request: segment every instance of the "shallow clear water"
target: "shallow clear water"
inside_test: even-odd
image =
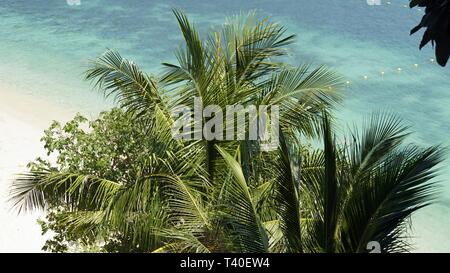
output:
[[[434,57],[431,49],[427,48],[419,52],[417,48],[421,35],[409,37],[409,30],[421,19],[422,11],[406,8],[407,0],[392,0],[390,6],[384,0],[382,6],[368,6],[365,0],[314,0],[202,1],[170,0],[161,1],[115,0],[81,0],[80,6],[69,6],[65,0],[0,0],[0,81],[16,85],[21,92],[45,99],[64,106],[86,111],[97,110],[108,106],[98,93],[91,91],[89,84],[81,80],[87,61],[99,55],[107,48],[117,49],[124,56],[133,60],[149,72],[158,72],[160,61],[173,61],[173,51],[182,40],[171,12],[172,7],[185,9],[202,31],[206,31],[213,25],[221,24],[226,16],[255,9],[264,15],[270,15],[288,27],[288,31],[299,35],[290,62],[299,63],[326,64],[344,75],[352,83],[345,89],[346,99],[339,116],[346,121],[359,121],[362,116],[380,108],[394,111],[411,123],[416,133],[410,140],[425,145],[442,143],[449,146],[450,124],[446,121],[450,115],[450,67],[444,69],[429,60]],[[414,217],[414,232],[420,251],[450,251],[450,167],[447,161],[443,169],[443,193],[439,203],[422,211]]]

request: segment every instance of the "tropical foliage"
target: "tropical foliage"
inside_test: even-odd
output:
[[[288,52],[286,47],[294,41],[294,36],[285,34],[285,29],[267,18],[259,18],[254,13],[229,19],[222,29],[212,32],[204,41],[184,13],[174,11],[186,44],[176,52],[177,64],[164,63],[165,71],[161,76],[151,76],[115,51],[109,51],[93,62],[86,75],[105,95],[114,97],[120,107],[104,113],[95,121],[88,123],[81,115],[63,126],[54,122],[43,139],[49,153],[56,153],[58,159],[53,163],[41,159],[30,165],[30,171],[15,181],[12,191],[12,199],[19,210],[46,209],[50,216],[43,226],[57,231],[57,241],[48,241],[47,250],[66,251],[73,244],[100,251],[185,252],[366,252],[369,241],[378,241],[386,252],[409,251],[407,236],[408,220],[412,213],[432,202],[437,187],[433,179],[443,151],[438,147],[424,149],[404,143],[410,131],[394,115],[376,114],[368,118],[362,130],[354,129],[347,135],[337,135],[331,116],[333,108],[340,102],[341,78],[324,67],[312,68],[306,65],[296,67],[283,62]],[[200,97],[205,105],[278,105],[280,109],[280,143],[275,151],[261,151],[261,140],[179,140],[172,137],[173,109],[179,105],[193,106],[194,97]]]

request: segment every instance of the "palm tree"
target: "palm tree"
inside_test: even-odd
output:
[[[123,237],[132,242],[129,250],[166,252],[365,252],[368,241],[380,241],[384,251],[400,251],[408,249],[404,234],[407,219],[414,211],[429,204],[435,191],[434,168],[440,161],[442,151],[437,147],[421,150],[414,146],[402,145],[407,134],[398,119],[382,115],[374,116],[365,130],[360,134],[353,132],[348,143],[336,145],[329,113],[340,100],[340,78],[324,67],[312,69],[308,66],[292,67],[276,59],[287,54],[286,46],[293,42],[293,36],[287,36],[283,27],[265,18],[259,19],[254,13],[229,19],[220,31],[214,32],[204,41],[183,13],[174,11],[186,45],[176,52],[178,64],[163,64],[167,70],[161,77],[149,76],[134,63],[109,50],[94,62],[85,76],[108,96],[114,96],[120,106],[130,117],[130,122],[142,125],[148,138],[144,143],[155,143],[145,148],[149,155],[139,168],[127,171],[126,179],[114,181],[88,173],[79,173],[56,167],[31,171],[15,181],[11,197],[20,210],[61,206],[65,208],[63,218],[71,232],[92,238]],[[172,138],[173,109],[181,104],[193,107],[195,97],[201,98],[205,105],[278,105],[280,109],[280,143],[277,150],[269,152],[261,151],[261,140],[196,140],[184,141]],[[308,148],[308,141],[323,137],[324,149]]]

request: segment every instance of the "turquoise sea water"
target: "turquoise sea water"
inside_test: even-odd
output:
[[[288,32],[298,34],[298,41],[294,47],[290,62],[300,64],[306,62],[316,64],[326,64],[341,73],[350,83],[344,91],[346,100],[339,114],[343,121],[352,122],[377,109],[391,110],[399,114],[411,124],[417,133],[410,140],[425,145],[442,143],[449,146],[450,124],[450,68],[441,68],[429,60],[434,56],[432,50],[427,48],[419,52],[417,46],[421,35],[410,37],[409,30],[420,20],[423,11],[406,8],[407,0],[391,0],[389,5],[383,0],[381,6],[368,6],[365,0],[263,0],[255,1],[167,0],[163,1],[113,0],[81,0],[80,6],[69,6],[65,0],[0,0],[0,81],[15,85],[17,90],[65,107],[73,108],[83,112],[101,109],[109,105],[82,80],[87,61],[99,55],[107,48],[117,49],[124,56],[133,60],[149,72],[158,72],[162,61],[173,61],[173,51],[181,43],[181,37],[170,8],[180,8],[185,10],[203,32],[223,22],[225,16],[256,9],[261,15],[270,15],[288,27]],[[450,251],[450,165],[448,160],[443,168],[443,191],[439,203],[428,208],[415,215],[413,225],[415,239],[419,251]]]

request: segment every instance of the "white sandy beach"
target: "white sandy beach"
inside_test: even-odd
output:
[[[68,109],[51,105],[46,101],[33,98],[31,95],[22,95],[13,87],[0,82],[0,223],[2,231],[0,234],[0,252],[40,252],[45,239],[41,235],[40,226],[36,223],[36,219],[43,213],[25,213],[18,216],[16,211],[11,210],[11,204],[8,200],[9,188],[15,175],[26,170],[27,163],[39,156],[45,155],[42,143],[39,142],[43,134],[43,130],[47,128],[53,119],[57,119],[61,121],[66,121],[75,114]]]

